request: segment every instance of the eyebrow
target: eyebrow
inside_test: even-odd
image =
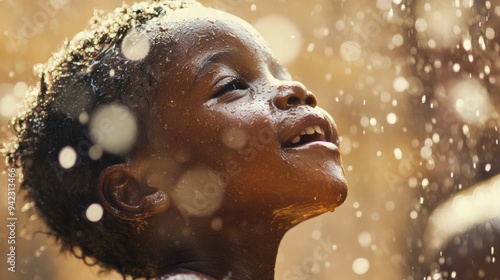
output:
[[[194,77],[194,83],[196,83],[203,73],[206,72],[210,65],[218,62],[222,60],[230,58],[234,56],[235,51],[233,50],[221,50],[210,54],[202,58],[200,63],[195,72]]]

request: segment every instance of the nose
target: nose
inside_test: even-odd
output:
[[[276,108],[283,110],[287,110],[293,107],[303,105],[307,105],[313,107],[317,107],[317,100],[314,94],[305,87],[302,83],[295,81],[280,81],[280,84],[276,88],[277,92],[273,98],[273,103]]]

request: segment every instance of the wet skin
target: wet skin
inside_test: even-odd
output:
[[[178,11],[166,22],[149,28],[148,35],[159,29],[154,38],[155,45],[148,57],[158,73],[155,73],[157,97],[149,112],[146,130],[149,141],[148,147],[139,151],[126,167],[141,182],[160,193],[155,199],[167,202],[159,209],[150,211],[147,224],[141,232],[145,246],[159,263],[158,275],[190,274],[196,279],[220,279],[231,274],[231,279],[273,279],[275,261],[279,244],[284,234],[297,223],[334,209],[346,199],[347,189],[338,148],[338,134],[332,117],[317,106],[316,97],[302,84],[294,80],[272,55],[268,47],[252,27],[236,17],[213,10],[197,8]],[[199,170],[217,183],[202,196],[220,196],[221,202],[207,207],[208,211],[195,212],[183,209],[184,203],[176,196],[178,181],[191,170]],[[297,138],[308,127],[315,128],[319,131]]]

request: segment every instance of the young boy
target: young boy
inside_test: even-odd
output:
[[[21,167],[24,177],[23,185],[40,214],[63,246],[82,258],[91,260],[106,269],[115,269],[125,275],[166,279],[273,279],[275,261],[280,240],[289,229],[307,219],[335,209],[346,199],[347,189],[338,149],[338,134],[332,117],[317,106],[316,97],[302,83],[292,80],[288,72],[276,59],[265,42],[249,24],[230,14],[206,8],[193,1],[152,1],[121,7],[106,17],[93,19],[90,28],[72,39],[39,70],[40,81],[25,101],[25,109],[13,123],[18,137],[8,154],[10,166]]]

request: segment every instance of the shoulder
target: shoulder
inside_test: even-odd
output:
[[[171,274],[162,276],[156,279],[159,280],[214,280],[214,278],[196,273],[181,273],[179,274]]]

